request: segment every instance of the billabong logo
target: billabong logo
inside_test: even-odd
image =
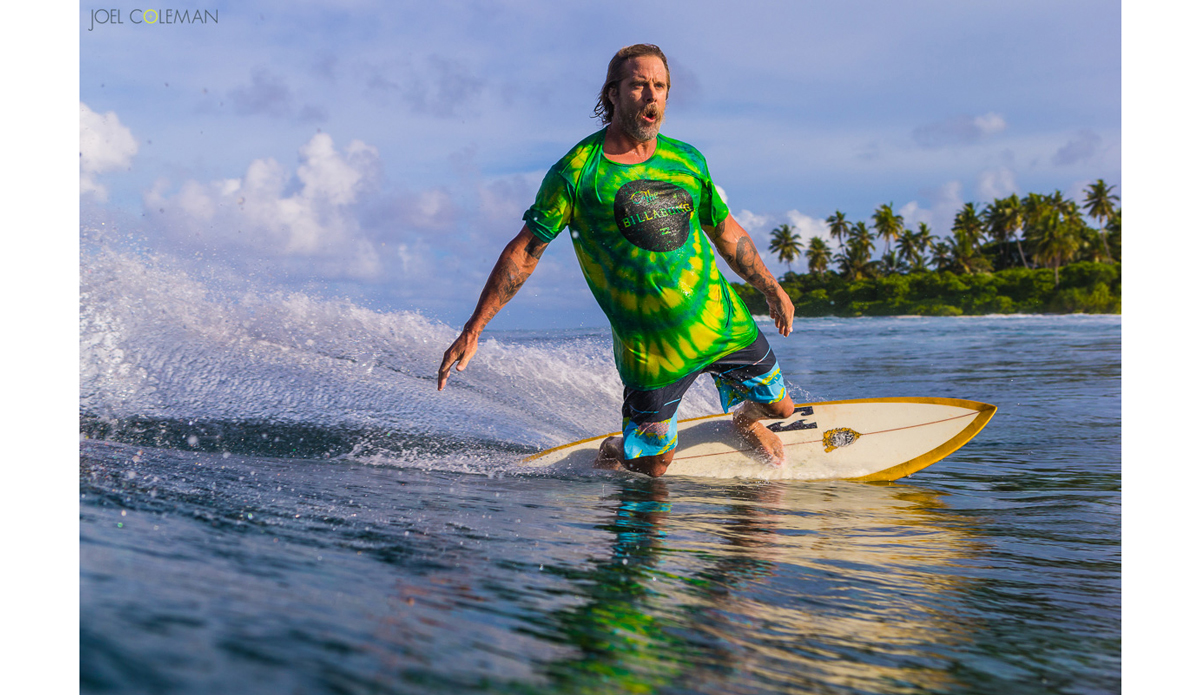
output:
[[[121,9],[97,9],[91,11],[91,22],[88,31],[93,31],[96,25],[113,24],[124,25],[126,17],[130,24],[140,25],[203,24],[218,24],[218,10],[139,9],[130,10],[126,16]]]
[[[640,248],[651,251],[664,252],[676,250],[685,243],[691,231],[691,216],[694,208],[692,197],[684,188],[665,182],[654,180],[638,180],[623,185],[618,191],[614,199],[614,216],[618,229],[626,239]]]

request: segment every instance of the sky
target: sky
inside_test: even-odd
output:
[[[890,202],[911,228],[924,221],[943,236],[961,205],[1016,193],[1061,191],[1082,202],[1082,188],[1099,177],[1121,190],[1121,16],[1118,2],[742,2],[668,1],[593,3],[534,2],[207,2],[150,22],[138,3],[79,7],[80,211],[83,228],[121,229],[123,241],[256,282],[326,296],[343,296],[380,311],[412,310],[454,325],[467,319],[499,251],[516,232],[547,168],[600,124],[591,116],[608,61],[620,46],[647,41],[661,46],[671,63],[672,86],[663,133],[699,147],[731,210],[764,252],[771,229],[787,222],[806,239],[827,234],[824,219],[836,211],[865,222],[879,205]],[[565,235],[552,244],[521,294],[493,321],[492,328],[605,326]],[[770,257],[767,266],[779,275],[788,268]]]

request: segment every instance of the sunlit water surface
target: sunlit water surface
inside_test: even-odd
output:
[[[620,392],[604,330],[493,333],[469,369],[438,394],[431,374],[454,331],[414,314],[384,314],[303,296],[219,296],[171,270],[112,254],[85,266],[81,320],[80,603],[81,690],[90,693],[1112,693],[1120,690],[1120,318],[1080,316],[802,320],[792,337],[771,339],[797,402],[885,396],[948,396],[995,403],[999,412],[979,436],[949,458],[897,484],[665,478],[653,481],[628,474],[524,471],[514,464],[528,452],[618,428]],[[712,385],[699,381],[682,405],[685,418],[717,409]]]

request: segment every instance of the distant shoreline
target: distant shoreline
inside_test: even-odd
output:
[[[908,314],[902,315],[854,316],[825,315],[821,316],[797,316],[797,320],[807,318],[868,319],[876,318],[901,319],[953,318],[958,319],[1017,319],[1090,318],[1122,318],[1122,314],[1108,313],[1093,313],[1073,312],[1075,313],[1009,314],[989,314],[946,316],[936,316]],[[773,320],[769,315],[761,314],[752,314],[752,318],[756,323],[773,325]]]
[[[1062,266],[1057,283],[1053,269],[1012,268],[992,273],[956,274],[945,271],[887,275],[883,277],[851,281],[830,273],[822,275],[789,273],[779,280],[795,305],[797,317],[839,317],[886,316],[890,317],[1052,315],[1084,314],[1120,316],[1121,312],[1121,264],[1082,262]],[[747,284],[730,283],[753,315],[766,315],[768,311],[764,296]]]

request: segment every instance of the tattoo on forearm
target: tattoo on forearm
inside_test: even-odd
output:
[[[477,331],[482,329],[499,311],[509,301],[514,297],[533,271],[548,244],[537,239],[528,240],[524,247],[526,258],[521,258],[519,243],[514,239],[500,256],[490,274],[475,309],[467,325]],[[529,263],[528,258],[534,259]]]
[[[734,259],[728,259],[732,268],[750,284],[764,293],[773,288],[776,283],[773,277],[768,274],[764,274],[765,269],[751,239],[747,236],[743,236],[738,242]]]
[[[540,259],[548,244],[535,238],[530,240],[525,247],[526,254],[536,259]]]
[[[518,291],[529,276],[529,273],[523,273],[511,260],[505,259],[497,268],[497,289],[501,306],[507,303]]]
[[[507,302],[512,299],[529,276],[529,272],[522,272],[514,262],[506,257],[501,257],[493,269],[474,313],[468,324],[477,323],[481,326],[486,325]]]

